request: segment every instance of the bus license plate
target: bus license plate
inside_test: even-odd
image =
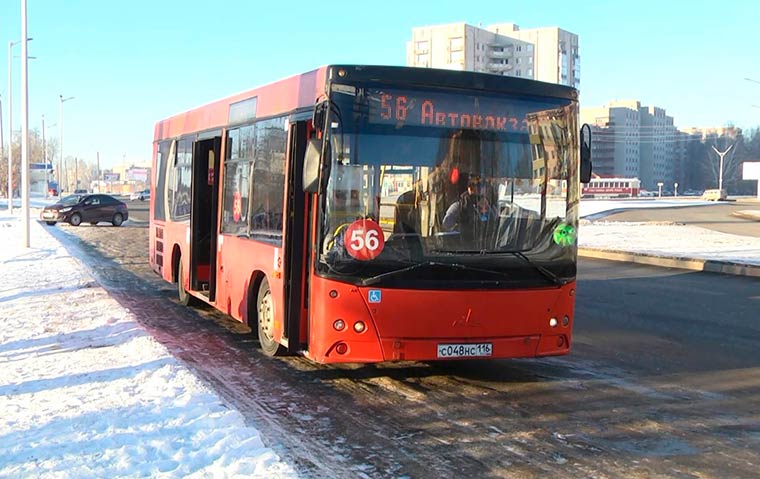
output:
[[[438,344],[438,358],[450,358],[473,357],[488,357],[492,355],[492,343],[473,343],[469,344]]]

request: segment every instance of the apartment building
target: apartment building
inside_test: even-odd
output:
[[[474,71],[510,76],[580,87],[580,60],[577,35],[556,27],[548,27],[522,30],[514,23],[495,24],[484,28],[461,22],[443,25],[416,27],[412,28],[412,40],[407,43],[407,65],[412,66]]]
[[[636,178],[641,178],[640,149],[640,102],[635,100],[613,101],[601,107],[582,108],[580,118],[582,123],[588,123],[592,129],[592,155],[594,166],[594,172],[600,176]]]
[[[673,123],[673,117],[667,115],[665,109],[652,106],[640,108],[640,168],[642,185],[648,189],[656,189],[657,183],[664,182],[664,190],[673,191],[675,180],[674,171],[677,161],[675,154],[676,129]]]
[[[640,179],[644,190],[658,190],[658,183],[662,182],[664,191],[672,191],[678,176],[683,169],[685,150],[674,124],[673,117],[667,115],[665,109],[652,106],[642,106],[638,100],[612,101],[602,107],[582,108],[580,117],[582,123],[588,123],[592,128],[592,154],[595,172],[601,176],[636,177]]]

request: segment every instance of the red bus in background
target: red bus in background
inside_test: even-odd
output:
[[[468,358],[503,358],[560,355],[569,352],[574,314],[580,164],[590,164],[587,151],[579,150],[577,90],[559,85],[471,72],[379,66],[327,66],[196,108],[156,123],[150,201],[150,265],[167,281],[176,283],[180,302],[204,301],[256,330],[264,354],[300,354],[321,363]]]
[[[582,191],[582,196],[585,198],[639,197],[641,190],[641,181],[637,178],[610,178],[596,177],[591,179],[588,183],[583,184]]]

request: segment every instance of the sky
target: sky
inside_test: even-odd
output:
[[[745,128],[760,126],[760,82],[760,66],[756,31],[760,5],[756,0],[715,1],[563,1],[519,2],[507,0],[471,1],[390,1],[369,5],[342,0],[321,4],[299,1],[262,3],[240,0],[205,2],[180,0],[113,2],[90,0],[27,0],[29,55],[37,57],[29,62],[29,127],[39,129],[44,114],[49,138],[59,138],[59,95],[75,98],[64,103],[64,154],[93,161],[99,152],[102,167],[150,162],[154,125],[158,120],[226,96],[331,63],[404,65],[412,27],[465,21],[471,25],[513,22],[524,28],[557,26],[579,35],[581,63],[581,106],[598,106],[615,99],[638,99],[645,105],[664,107],[678,127],[735,125]],[[20,0],[1,0],[0,5],[0,93],[4,101],[3,115],[7,117],[7,43],[21,38]],[[20,60],[14,60],[14,125],[20,126]]]
[[[18,210],[10,216],[0,200],[0,264],[6,280],[0,293],[0,464],[0,478],[37,477],[77,478],[126,477],[196,478],[295,478],[298,472],[272,450],[278,439],[264,436],[237,411],[226,406],[222,399],[144,330],[138,321],[97,283],[85,265],[69,255],[64,245],[45,231],[47,227],[33,220],[30,225],[31,249],[20,247],[21,223]],[[685,225],[600,222],[584,222],[579,231],[579,245],[583,247],[719,260],[760,265],[760,238],[731,235]],[[671,200],[629,201],[581,201],[581,212],[584,216],[620,208],[672,206]]]

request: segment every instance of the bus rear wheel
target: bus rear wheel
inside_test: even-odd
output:
[[[275,318],[273,298],[269,287],[268,280],[264,278],[259,287],[257,301],[257,312],[258,336],[260,345],[263,353],[268,356],[275,356],[284,354],[285,350],[281,345],[274,340],[274,326]]]

